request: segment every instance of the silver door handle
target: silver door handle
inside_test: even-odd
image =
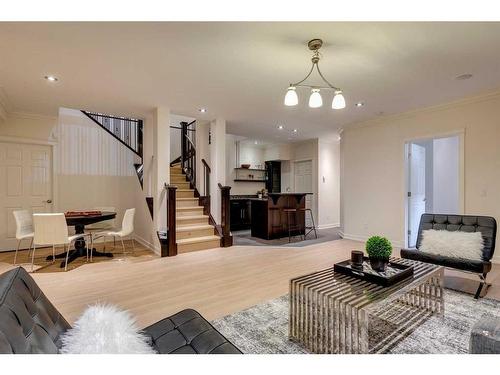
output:
[[[51,201],[53,200],[49,199],[44,202],[49,204],[53,202]]]

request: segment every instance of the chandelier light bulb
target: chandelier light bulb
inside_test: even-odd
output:
[[[332,102],[332,109],[342,109],[346,107],[346,104],[344,96],[343,96],[341,91],[337,91],[339,92],[336,92]]]
[[[312,88],[311,93],[309,100],[309,107],[312,108],[318,108],[322,106],[322,98],[320,94],[320,90],[318,89],[313,89]]]
[[[292,86],[290,86],[287,91],[286,96],[285,94],[284,104],[287,106],[294,106],[298,104],[298,97],[296,91],[296,87]]]

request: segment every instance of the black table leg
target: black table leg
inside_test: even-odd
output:
[[[76,259],[80,257],[87,257],[87,251],[86,242],[84,238],[79,238],[74,242],[75,249],[70,250],[68,257],[68,263],[70,263]],[[92,251],[92,257],[113,257],[113,253],[108,253],[100,252],[93,248]],[[60,268],[64,268],[66,265],[66,253],[59,253],[61,254],[56,254],[55,258],[60,259],[64,258],[60,265]],[[84,234],[84,225],[75,225],[75,234]],[[54,260],[51,254],[45,259],[49,260]]]

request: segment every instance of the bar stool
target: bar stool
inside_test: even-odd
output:
[[[302,232],[301,234],[302,228],[303,227],[299,224],[299,220],[298,215],[299,211],[295,208],[284,208],[283,211],[286,214],[287,220],[285,224],[285,230],[288,230],[288,236],[289,242],[291,242],[292,234],[291,236],[292,232],[300,231],[299,232],[299,236],[303,237]],[[295,217],[294,224],[291,224],[291,218]],[[293,236],[294,237],[297,235]]]
[[[315,226],[312,210],[311,208],[301,208],[300,210],[304,212],[304,219],[306,219],[306,213],[309,212],[310,217],[312,224],[312,226],[309,226],[305,225],[304,238],[305,240],[307,236],[307,235],[314,231],[316,240],[318,238]]]

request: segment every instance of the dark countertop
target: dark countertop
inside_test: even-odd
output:
[[[232,195],[230,196],[230,200],[247,200],[253,198],[257,198],[257,194],[253,194],[255,195]]]

